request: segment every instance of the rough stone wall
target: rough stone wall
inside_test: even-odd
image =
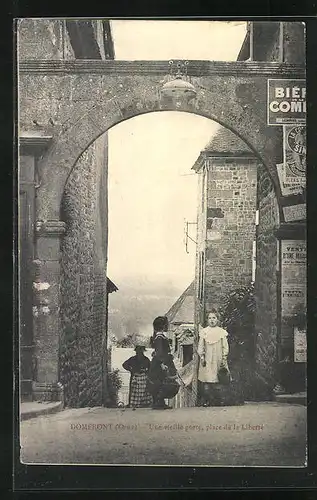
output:
[[[279,37],[275,37],[277,38],[274,40],[267,59],[268,60],[272,62],[276,61],[277,62],[279,61],[280,55],[280,42]]]
[[[284,54],[283,56],[284,62],[289,63],[301,63],[305,61],[305,34],[304,27],[302,22],[283,22],[283,50]],[[279,61],[279,52],[280,42],[278,34],[270,50],[269,51],[267,60],[272,61]]]
[[[92,20],[92,25],[98,45],[101,57],[104,61],[106,59],[105,54],[104,45],[103,34],[102,25],[100,21],[96,20]]]
[[[106,290],[107,228],[107,135],[105,134],[89,147],[80,157],[69,178],[65,189],[62,206],[62,217],[66,224],[66,233],[63,240],[62,249],[61,302],[61,315],[62,329],[60,351],[60,380],[64,386],[65,402],[67,406],[88,406],[101,405],[103,400],[103,380],[105,368],[103,364],[104,352],[106,348]]]
[[[32,269],[33,271],[34,247],[33,240],[35,188],[34,187],[34,171],[35,163],[32,157],[25,155],[21,155],[19,161],[19,264],[20,282],[19,286],[20,294],[20,335],[19,339],[20,343],[20,392],[22,401],[28,401],[32,400],[32,381],[34,378],[34,346],[33,323],[32,306],[33,308],[33,291],[32,287],[33,277]]]
[[[305,62],[305,27],[303,22],[283,22],[283,60],[287,63],[301,63]],[[279,28],[276,30],[272,39],[268,38],[267,30],[262,28],[268,23],[259,21],[255,23],[258,34],[258,39],[256,40],[255,55],[260,54],[259,60],[274,61],[279,61],[280,55],[280,33]],[[269,30],[272,28],[268,25]],[[276,22],[275,25],[280,24]],[[255,58],[257,60],[256,55]]]
[[[261,379],[272,389],[276,382],[277,330],[277,310],[278,306],[277,301],[277,276],[278,254],[278,243],[273,231],[278,227],[279,222],[277,201],[272,183],[265,167],[261,165],[258,168],[258,199],[259,221],[257,228],[257,245],[256,268],[255,290],[256,300],[256,322],[255,326],[256,350],[256,370]]]
[[[280,23],[278,22],[267,23],[265,22],[257,21],[253,23],[254,25],[254,34],[255,38],[254,43],[254,60],[260,60],[271,61],[271,62],[279,60],[280,45],[279,32]]]
[[[196,239],[197,243],[196,248],[195,277],[195,293],[197,321],[203,322],[204,318],[204,305],[203,296],[204,286],[202,282],[204,278],[204,265],[205,259],[204,255],[206,248],[206,207],[207,177],[207,173],[201,168],[198,174],[198,188],[197,192],[198,196],[197,201],[197,232]],[[202,167],[206,161],[202,159],[203,163]]]
[[[255,159],[227,159],[209,160],[208,188],[207,199],[207,238],[206,261],[206,307],[219,306],[223,296],[233,289],[250,283],[252,278],[252,248],[255,237],[255,223],[257,179],[257,168]]]
[[[300,22],[284,22],[284,58],[285,62],[290,63],[302,63],[306,61],[305,38],[305,30],[304,23]]]
[[[66,28],[66,20],[38,19],[23,19],[17,22],[18,40],[18,54],[19,60],[32,59],[56,60],[75,59]]]

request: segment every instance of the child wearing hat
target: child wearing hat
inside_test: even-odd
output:
[[[147,389],[147,376],[150,366],[150,359],[144,354],[145,350],[145,346],[137,345],[135,348],[136,355],[131,357],[122,364],[123,368],[131,373],[129,391],[129,407],[135,408],[146,407],[150,407],[152,404],[152,398]]]

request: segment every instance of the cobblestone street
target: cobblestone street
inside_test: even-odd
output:
[[[305,466],[306,452],[306,406],[272,403],[250,403],[240,407],[196,408],[189,408],[161,411],[142,409],[136,411],[102,408],[67,409],[55,414],[31,419],[21,423],[21,459],[23,463],[54,464],[147,464],[170,465],[262,466],[299,467]]]

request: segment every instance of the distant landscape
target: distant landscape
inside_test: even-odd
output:
[[[132,333],[142,336],[149,337],[152,333],[152,327],[153,319],[159,315],[164,315],[184,291],[186,287],[180,288],[174,285],[167,280],[159,282],[150,282],[146,279],[137,277],[133,278],[129,277],[115,281],[119,291],[110,294],[109,299],[109,309],[108,326],[109,336],[115,336],[118,340]]]

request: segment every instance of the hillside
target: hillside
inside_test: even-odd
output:
[[[175,286],[168,281],[157,283],[147,281],[149,280],[138,278],[126,278],[115,282],[119,290],[109,295],[109,316],[108,320],[109,332],[109,336],[114,335],[118,339],[132,333],[148,336],[152,335],[152,323],[154,318],[159,315],[164,315],[183,292],[184,290]]]

